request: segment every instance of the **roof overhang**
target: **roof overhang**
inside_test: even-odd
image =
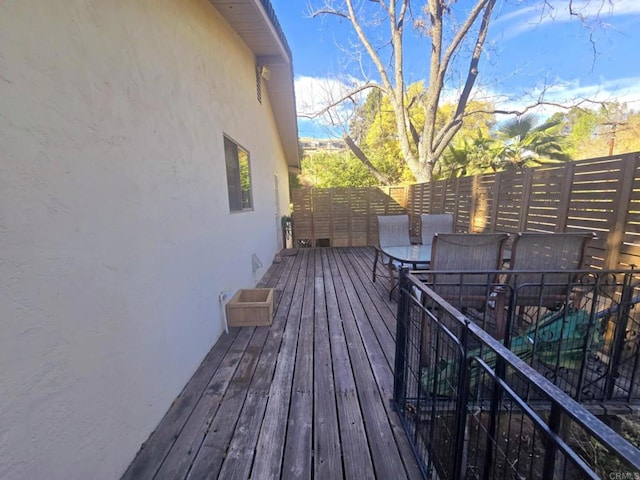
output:
[[[290,170],[299,171],[300,167],[298,144],[298,133],[292,58],[291,51],[269,0],[209,0],[255,54],[257,68],[267,67],[270,72],[270,78],[263,81],[268,94],[285,155]]]

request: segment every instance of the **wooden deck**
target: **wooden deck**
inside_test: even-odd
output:
[[[273,326],[235,328],[221,337],[124,474],[123,479],[241,479],[291,478],[340,479],[416,479],[422,477],[403,429],[390,403],[392,395],[396,303],[388,301],[387,281],[382,278],[372,284],[373,248],[301,249],[271,266],[263,281],[264,285],[278,289]]]

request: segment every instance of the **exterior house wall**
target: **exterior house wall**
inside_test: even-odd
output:
[[[98,2],[87,0],[11,0],[0,2],[0,316],[0,479],[114,479],[122,473],[223,330],[218,294],[255,285],[279,249],[275,217],[274,173],[280,178],[279,201],[282,215],[288,211],[287,169],[265,88],[262,105],[257,102],[253,54],[207,0],[139,0],[123,2]],[[222,134],[239,142],[251,154],[254,212],[229,214]],[[265,266],[253,273],[251,255],[255,253]]]

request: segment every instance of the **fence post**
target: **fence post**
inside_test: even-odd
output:
[[[477,206],[477,199],[479,187],[480,176],[478,175],[473,176],[471,194],[470,203],[470,207],[469,224],[466,230],[470,233],[475,233],[474,230]]]
[[[489,232],[493,234],[496,230],[496,225],[497,221],[500,198],[500,194],[502,178],[503,176],[502,172],[497,172],[495,175],[495,180],[493,185],[493,189],[491,207],[491,215],[490,219]]]
[[[454,223],[453,221],[454,228],[453,232],[457,232],[458,213],[460,206],[460,177],[456,177],[455,182],[455,201],[453,209],[445,211],[448,213],[453,213],[454,217]]]
[[[525,168],[523,174],[523,191],[521,201],[519,224],[519,231],[523,232],[526,231],[527,225],[528,214],[530,203],[531,197],[531,193],[533,177],[533,168]]]
[[[605,258],[605,269],[617,269],[620,250],[624,237],[627,213],[634,185],[637,154],[628,154],[623,157],[623,166],[620,172],[621,176],[614,205],[614,209],[612,221],[609,229],[609,233],[606,239]]]
[[[568,162],[563,165],[565,172],[562,179],[564,179],[561,190],[560,202],[559,204],[557,222],[555,232],[565,232],[568,220],[568,215],[570,204],[575,168],[575,162]]]

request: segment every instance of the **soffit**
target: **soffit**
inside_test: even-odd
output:
[[[270,80],[264,80],[289,168],[299,169],[300,165],[298,150],[298,135],[292,61],[291,52],[274,12],[268,0],[209,0],[212,4],[238,34],[256,56],[256,62],[258,66],[266,66],[271,72]]]

